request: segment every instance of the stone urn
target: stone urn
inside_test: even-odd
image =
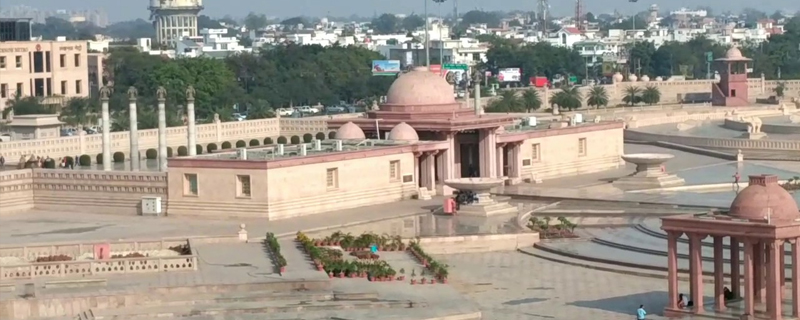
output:
[[[659,76],[655,78],[655,81],[659,82],[663,81],[663,78]]]
[[[642,82],[649,82],[650,80],[649,76],[647,75],[643,75],[641,79]]]
[[[637,82],[638,78],[635,74],[631,74],[628,78],[630,82]]]
[[[616,83],[621,82],[624,80],[624,76],[619,72],[616,72],[612,77],[613,82]]]

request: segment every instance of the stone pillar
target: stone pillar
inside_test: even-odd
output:
[[[166,112],[165,108],[166,90],[162,87],[157,88],[158,112],[158,162],[159,170],[163,172],[167,172],[167,156],[166,133]]]
[[[475,93],[474,96],[474,111],[476,116],[479,116],[483,114],[483,109],[481,101],[480,83],[479,81],[475,83],[474,88]]]
[[[779,255],[783,254],[781,249],[782,245],[780,239],[766,244],[767,257],[767,282],[766,286],[767,304],[767,312],[770,316],[770,320],[781,320],[782,316],[782,309],[781,294],[779,291],[781,287],[779,282],[780,278],[780,272],[777,268],[781,268]]]
[[[196,146],[196,131],[195,116],[194,101],[195,90],[192,86],[188,86],[186,90],[187,110],[187,141],[188,155],[193,156],[197,155]]]
[[[421,178],[420,183],[421,187],[427,188],[431,193],[435,193],[435,153],[428,153],[422,155],[420,159],[420,168]]]
[[[102,133],[102,166],[104,171],[108,171],[112,170],[112,160],[110,136],[111,129],[110,120],[109,103],[110,89],[104,86],[100,90],[102,110],[102,126],[103,124]]]
[[[499,177],[496,171],[497,167],[497,156],[496,135],[493,129],[484,129],[479,131],[479,150],[481,162],[480,165],[480,177]]]
[[[714,252],[714,281],[715,311],[721,311],[725,310],[724,283],[724,268],[723,245],[721,236],[713,236]]]
[[[780,292],[779,298],[782,302],[785,299],[786,279],[785,248],[783,242],[783,240],[779,240],[778,252],[779,262],[780,267],[779,270],[779,278]]]
[[[744,241],[744,261],[743,259],[744,267],[744,292],[742,296],[745,306],[744,310],[744,315],[748,315],[750,316],[754,315],[755,291],[755,270],[754,266],[755,244],[746,239]]]
[[[703,280],[702,257],[702,237],[697,234],[689,234],[690,246],[689,259],[690,257],[690,295],[694,302],[694,313],[698,314],[703,313]]]
[[[755,240],[753,244],[753,273],[754,299],[758,302],[763,302],[764,297],[762,289],[764,282],[764,266],[763,268],[764,260],[764,255],[763,244],[757,240]]]
[[[738,298],[741,297],[741,293],[740,254],[740,247],[738,239],[730,237],[729,245],[730,255],[730,259],[731,289],[734,296]]]
[[[668,232],[668,288],[669,302],[668,309],[678,309],[678,301],[677,297],[679,293],[678,282],[677,251],[677,239],[679,238],[679,234],[672,232]]]
[[[130,167],[131,171],[138,171],[140,167],[139,163],[140,159],[138,144],[138,129],[137,106],[137,91],[135,87],[130,87],[128,91],[129,103],[129,123],[130,128],[129,137],[130,141],[129,145],[130,149]]]
[[[509,177],[513,184],[520,183],[522,179],[521,176],[522,159],[521,158],[521,142],[517,143],[513,143],[509,151],[509,157],[508,161],[509,165]]]
[[[792,307],[792,317],[800,317],[800,243],[798,243],[798,239],[791,240],[792,248]]]
[[[497,149],[496,154],[496,167],[497,177],[504,177],[505,175],[505,169],[504,165],[505,159],[504,160],[505,152],[504,148],[505,144],[498,144],[496,148]]]
[[[444,185],[445,181],[453,179],[455,177],[454,173],[456,142],[456,133],[452,132],[448,132],[445,137],[448,144],[448,149],[443,151],[443,152],[439,157],[439,161],[438,165],[439,169],[439,179],[442,184],[441,187],[441,191],[437,190],[437,194],[445,196],[452,195],[453,189]]]

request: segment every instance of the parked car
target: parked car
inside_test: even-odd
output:
[[[294,112],[294,110],[290,108],[279,108],[277,111],[280,116],[291,116]]]
[[[320,111],[315,108],[308,106],[299,106],[301,107],[297,107],[296,110],[302,113],[309,114],[313,114],[320,113],[318,112]]]
[[[242,121],[246,120],[247,117],[246,114],[238,113],[233,113],[232,116],[236,121]]]
[[[326,112],[333,113],[341,113],[346,111],[346,108],[343,106],[326,106],[325,109]]]

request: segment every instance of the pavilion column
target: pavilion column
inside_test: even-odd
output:
[[[187,150],[189,156],[196,156],[197,153],[196,148],[196,133],[195,114],[194,97],[195,93],[195,89],[191,86],[186,88],[187,110],[186,108],[187,116]]]
[[[103,87],[100,91],[101,96],[102,114],[102,163],[104,171],[110,171],[112,168],[111,163],[112,159],[111,150],[110,134],[111,130],[109,106],[109,99],[110,89],[107,87]]]
[[[703,313],[703,280],[702,257],[702,239],[705,237],[698,234],[689,233],[690,247],[690,285],[691,297],[694,302],[694,313],[698,314]]]
[[[766,244],[766,250],[768,255],[767,268],[767,312],[770,316],[770,320],[781,320],[782,316],[782,305],[781,297],[782,295],[779,291],[781,287],[780,282],[780,272],[779,268],[781,268],[779,256],[783,253],[781,249],[782,245],[782,241],[778,240],[773,240]]]
[[[157,91],[158,107],[158,162],[159,170],[163,172],[167,172],[167,156],[166,133],[166,114],[165,107],[166,91],[163,87],[159,87]]]
[[[668,279],[669,309],[678,309],[678,301],[677,297],[679,293],[678,282],[677,250],[677,239],[679,238],[680,234],[676,232],[668,232]]]
[[[713,236],[714,254],[714,281],[715,311],[721,311],[725,310],[724,283],[724,264],[722,236]]]
[[[521,179],[521,159],[520,155],[521,147],[521,143],[512,143],[509,148],[507,156],[508,156],[509,174],[509,178],[512,184],[520,183]]]
[[[786,288],[786,272],[785,256],[786,256],[785,252],[785,248],[783,240],[779,240],[778,252],[779,262],[780,267],[779,270],[779,277],[780,293],[779,297],[780,301],[784,301],[786,294],[785,292]]]
[[[800,250],[800,243],[798,243],[798,239],[794,239],[791,241],[792,247],[792,260],[791,258],[792,266],[792,317],[800,317]]]
[[[744,292],[742,296],[744,301],[744,315],[754,315],[755,289],[755,267],[754,269],[755,244],[748,239],[744,239],[744,261],[743,259],[744,267]]]
[[[138,130],[137,107],[137,91],[135,87],[130,87],[128,91],[129,101],[129,129],[130,127],[129,135],[130,169],[132,171],[138,171],[140,167],[139,164],[140,160],[138,144]]]
[[[505,154],[504,150],[505,148],[505,144],[497,144],[496,158],[496,167],[497,177],[504,177],[505,175],[504,165],[505,159],[504,160]]]
[[[730,252],[731,282],[731,288],[733,295],[737,298],[741,297],[741,293],[740,256],[740,248],[738,239],[730,236],[729,247]]]
[[[484,129],[479,131],[479,150],[481,162],[480,165],[480,173],[481,177],[497,177],[498,175],[496,171],[497,167],[497,152],[496,135],[494,129]]]
[[[756,242],[753,243],[753,266],[754,264],[753,274],[754,298],[756,302],[763,302],[764,295],[762,289],[764,282],[764,266],[764,256],[763,243],[757,242],[759,240],[755,240]]]
[[[435,193],[435,184],[436,156],[437,152],[433,152],[428,154],[425,158],[425,164],[424,169],[426,173],[426,176],[424,181],[424,185],[431,193]]]
[[[438,178],[441,185],[441,191],[437,190],[437,194],[447,196],[452,194],[453,189],[444,185],[445,181],[453,179],[455,171],[454,168],[455,164],[456,138],[456,133],[452,132],[447,132],[445,138],[448,144],[448,149],[441,152],[438,157],[437,164]]]

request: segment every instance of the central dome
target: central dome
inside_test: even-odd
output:
[[[453,92],[453,86],[437,73],[430,72],[427,67],[415,67],[412,71],[400,75],[389,88],[385,105],[394,106],[406,106],[410,107],[414,106],[439,105],[457,105]]]
[[[769,216],[771,220],[791,221],[800,218],[800,213],[796,202],[793,198],[791,194],[778,184],[778,178],[774,175],[762,175],[758,176],[750,176],[749,186],[743,189],[736,197],[732,203],[730,208],[729,215],[734,218],[753,220],[764,220]]]

